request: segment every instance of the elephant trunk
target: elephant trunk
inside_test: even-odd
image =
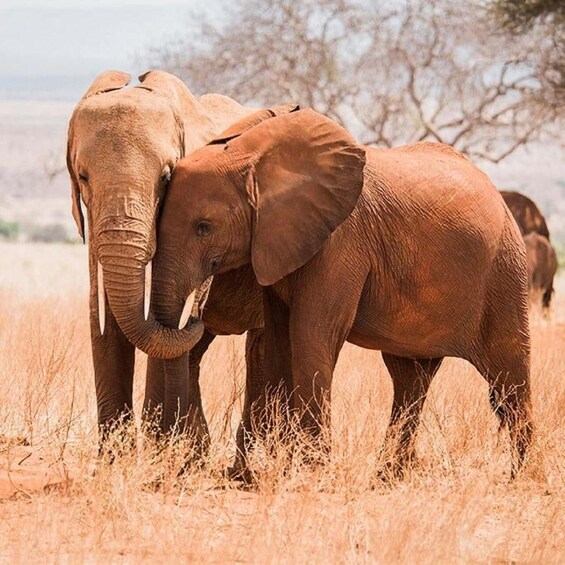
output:
[[[152,357],[170,359],[183,355],[197,343],[203,332],[203,325],[199,322],[192,323],[182,330],[166,327],[157,321],[150,310],[146,308],[149,284],[146,284],[147,261],[137,255],[135,247],[131,247],[126,251],[124,247],[128,248],[126,243],[100,245],[98,258],[102,266],[102,274],[98,277],[103,283],[111,310],[121,329],[131,343]]]

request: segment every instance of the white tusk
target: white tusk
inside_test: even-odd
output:
[[[144,319],[147,320],[149,312],[150,306],[151,291],[152,279],[152,261],[149,261],[145,269],[145,274],[144,307]]]
[[[204,308],[209,296],[210,292],[211,285],[213,281],[213,277],[209,277],[203,284],[201,288],[204,288],[203,293],[203,297],[200,298],[198,305],[199,315],[202,317]]]
[[[180,319],[178,329],[183,329],[186,325],[191,314],[195,299],[196,291],[195,289],[188,297],[185,303]]]
[[[104,288],[103,269],[99,260],[97,266],[97,283],[98,305],[98,312],[100,332],[103,336],[105,327],[105,293]]]

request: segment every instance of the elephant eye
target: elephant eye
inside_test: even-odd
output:
[[[78,175],[80,180],[84,182],[88,182],[88,174],[84,171],[83,170],[79,170],[79,174]]]
[[[199,221],[196,226],[196,231],[198,236],[201,237],[205,237],[209,236],[212,230],[212,227],[210,222],[206,221]]]

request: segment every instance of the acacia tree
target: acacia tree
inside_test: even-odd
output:
[[[557,108],[565,106],[565,2],[561,0],[493,0],[494,13],[509,36],[522,35],[535,35],[549,47],[541,51],[534,48],[530,54],[530,62],[537,71],[538,78],[543,87],[543,94],[546,102]]]
[[[191,21],[198,24],[197,32],[150,52],[152,62],[181,76],[195,92],[221,92],[246,103],[260,106],[290,101],[314,108],[343,124],[364,143],[388,146],[419,140],[436,140],[451,144],[469,156],[498,162],[520,146],[536,138],[555,117],[558,108],[543,104],[541,80],[529,59],[532,37],[509,42],[479,1],[453,2],[446,0],[400,0],[396,2],[359,0],[232,0],[225,7],[223,19],[215,21],[207,16],[194,16]],[[550,47],[540,42],[535,49],[544,50]]]
[[[565,24],[565,3],[561,0],[494,0],[494,6],[503,24],[509,28],[522,30],[531,28],[536,23],[547,23],[552,20],[561,25]]]

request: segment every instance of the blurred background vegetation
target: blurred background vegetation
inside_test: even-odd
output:
[[[0,238],[21,241],[77,240],[69,208],[69,187],[64,158],[67,121],[74,105],[98,72],[114,67],[136,73],[151,67],[165,68],[183,78],[195,95],[219,91],[247,105],[266,106],[292,101],[313,108],[344,124],[362,143],[391,146],[422,140],[441,141],[452,145],[475,161],[501,189],[517,190],[530,196],[546,214],[555,243],[565,245],[565,1],[557,0],[283,0],[118,0],[114,2],[86,0],[79,5],[66,0],[6,0],[11,9],[0,6],[0,85]]]
[[[471,158],[499,163],[521,146],[546,136],[560,136],[563,124],[563,103],[565,88],[563,2],[534,0],[468,0],[464,2],[433,0],[366,1],[362,0],[231,0],[223,5],[222,19],[204,12],[191,17],[197,30],[155,47],[150,54],[151,66],[163,67],[181,76],[197,93],[221,92],[248,104],[263,106],[291,100],[314,108],[348,127],[363,143],[390,146],[421,140],[441,141],[454,146]]]

